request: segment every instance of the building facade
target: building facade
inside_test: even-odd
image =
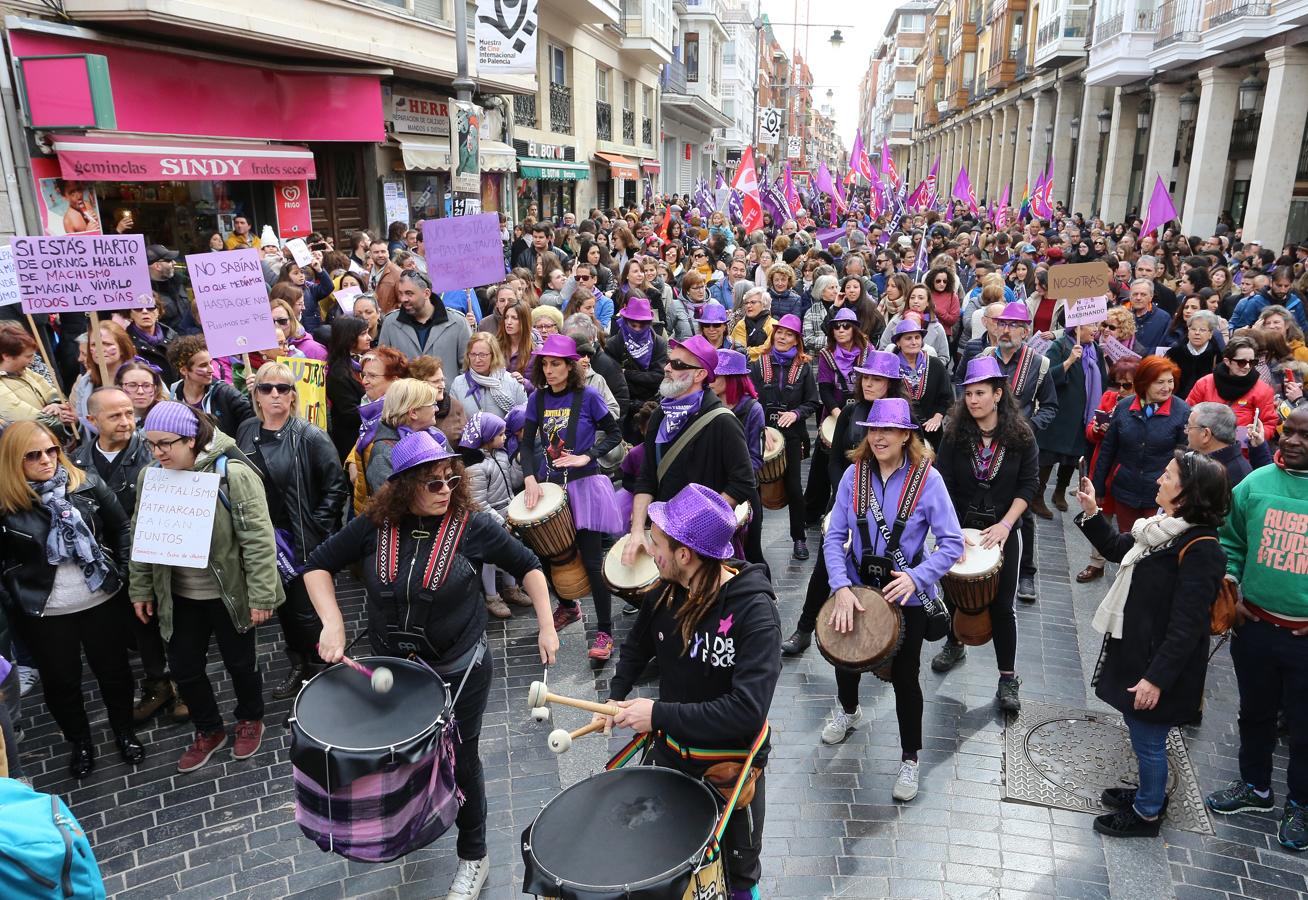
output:
[[[661,104],[664,125],[662,144],[664,190],[678,194],[690,194],[699,178],[711,180],[714,166],[719,162],[718,137],[736,121],[723,110],[723,63],[729,36],[723,21],[724,11],[722,0],[679,0],[675,5],[677,20],[674,26],[674,58],[664,71]]]
[[[889,145],[898,170],[902,172],[908,161],[914,126],[914,113],[917,103],[917,59],[926,43],[928,23],[934,4],[925,0],[913,0],[898,7],[891,15],[869,63],[869,69],[875,69],[875,74],[866,74],[863,79],[868,88],[871,101],[864,138],[870,152],[880,153],[884,145]]]
[[[729,169],[733,170],[746,146],[752,146],[759,72],[759,52],[761,27],[756,27],[752,16],[754,4],[743,0],[723,0],[723,23],[727,33],[727,41],[724,46],[722,80],[722,112],[732,120],[724,130],[720,145],[719,161]]]

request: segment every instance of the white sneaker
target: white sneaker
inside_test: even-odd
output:
[[[852,713],[847,713],[842,709],[838,707],[830,722],[821,731],[821,739],[824,744],[840,744],[864,721],[860,706]]]
[[[36,668],[19,665],[19,672],[20,696],[26,696],[40,681],[40,676],[39,672]]]
[[[446,900],[475,900],[479,895],[489,873],[489,857],[483,857],[479,860],[471,861],[460,859],[449,891],[446,896]]]
[[[906,760],[902,762],[900,771],[893,788],[892,795],[895,800],[906,802],[915,798],[918,792],[918,777],[919,765],[917,761]]]

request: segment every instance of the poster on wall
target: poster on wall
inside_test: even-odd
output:
[[[452,187],[455,192],[480,194],[479,132],[480,110],[474,104],[455,101],[451,106],[455,125],[451,135]]]
[[[62,178],[57,160],[41,158],[32,160],[32,170],[37,189],[38,205],[44,234],[54,236],[73,234],[101,234],[103,230],[98,202],[91,183]]]
[[[536,72],[538,13],[538,0],[477,0],[475,28],[478,73],[482,75],[495,74],[532,74]]]

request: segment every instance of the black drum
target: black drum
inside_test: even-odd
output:
[[[712,854],[712,838],[721,810],[720,798],[708,784],[673,769],[653,766],[636,766],[605,771],[582,780],[548,802],[522,836],[522,852],[525,864],[524,893],[567,900],[637,897],[647,900],[725,900],[727,893],[721,853]]]

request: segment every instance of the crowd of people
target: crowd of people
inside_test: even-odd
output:
[[[804,654],[820,624],[846,634],[867,614],[868,589],[897,612],[895,656],[876,672],[893,687],[902,752],[894,799],[916,797],[923,708],[920,663],[923,644],[944,639],[930,667],[946,673],[968,653],[941,582],[971,554],[1000,553],[989,613],[1000,711],[1020,710],[1018,648],[1021,605],[1036,602],[1035,521],[1080,506],[1084,584],[1121,565],[1094,622],[1106,637],[1096,689],[1125,716],[1140,763],[1140,789],[1111,795],[1095,827],[1109,835],[1156,834],[1166,810],[1166,732],[1199,716],[1211,603],[1225,580],[1243,590],[1232,652],[1240,688],[1241,780],[1208,798],[1215,813],[1272,810],[1271,760],[1282,711],[1290,729],[1289,789],[1279,833],[1286,848],[1308,850],[1308,712],[1297,689],[1307,674],[1308,597],[1293,576],[1308,573],[1308,407],[1304,395],[1308,247],[1265,248],[1223,225],[1208,239],[1061,214],[1000,227],[956,209],[886,221],[856,214],[824,241],[807,215],[753,233],[671,198],[650,208],[504,226],[505,279],[495,285],[434,293],[419,232],[396,223],[385,237],[310,235],[311,265],[247,229],[213,244],[260,249],[277,344],[239,357],[212,357],[176,251],[150,244],[151,302],[103,316],[94,335],[81,313],[24,318],[0,307],[0,655],[13,662],[0,712],[10,775],[20,776],[21,699],[36,683],[70,747],[69,774],[87,779],[97,765],[80,660],[90,663],[122,759],[136,765],[150,753],[135,729],[157,715],[194,725],[194,739],[176,762],[182,773],[202,768],[230,739],[236,760],[256,753],[263,735],[264,695],[285,700],[347,648],[334,577],[351,570],[366,586],[368,635],[376,654],[418,654],[460,690],[456,781],[463,795],[452,898],[477,897],[488,870],[478,733],[494,673],[484,639],[488,618],[535,617],[542,663],[555,660],[561,630],[590,619],[589,661],[601,667],[618,651],[604,557],[624,534],[623,566],[651,554],[662,582],[625,611],[637,615],[608,689],[623,711],[609,723],[658,734],[658,762],[703,772],[679,747],[744,748],[762,732],[783,656]],[[218,474],[221,485],[206,568],[143,563],[132,557],[133,520],[147,467]],[[765,514],[785,516],[793,561],[809,560],[811,534],[820,543],[799,620],[784,641],[760,530]],[[1101,322],[1068,321],[1069,301],[1047,294],[1052,267],[1100,260],[1112,274]],[[514,497],[534,516],[560,495],[576,539],[563,557],[538,552],[513,522]],[[749,822],[727,859],[734,897],[757,896],[764,790],[760,776]],[[838,744],[862,724],[859,668],[836,666],[837,707],[820,740]],[[326,361],[328,428],[306,421],[289,357]],[[275,616],[289,675],[266,690],[255,655],[255,631]],[[229,735],[205,663],[215,643],[237,696]],[[626,699],[647,662],[659,670],[659,701]],[[344,287],[363,292],[344,305],[333,296]]]

